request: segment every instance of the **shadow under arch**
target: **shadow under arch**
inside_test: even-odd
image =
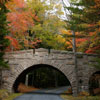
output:
[[[58,87],[65,86],[70,86],[71,89],[72,87],[70,83],[70,82],[67,77],[62,71],[58,69],[53,66],[45,64],[37,64],[35,65],[34,65],[24,70],[16,79],[13,85],[13,90],[14,92],[18,92],[18,87],[20,83],[21,83],[25,84],[26,79],[26,75],[31,73],[32,72],[36,71],[36,70],[44,68],[45,70],[47,67],[47,70],[51,70],[51,72],[53,71],[57,73],[59,73],[59,76],[62,78],[58,79],[60,77],[56,76],[57,78],[57,82],[59,83],[50,82],[54,85],[52,85],[53,88],[55,83],[56,85],[57,83]],[[50,75],[48,76],[52,78],[50,79],[54,79],[55,75],[54,77],[53,73],[48,73]],[[30,81],[28,82],[30,87],[31,85],[32,87],[31,82],[32,84],[31,77],[32,79],[32,75],[29,79]],[[39,88],[50,88],[50,86],[48,87],[42,87],[42,84],[41,86],[39,82],[40,87],[36,87]],[[34,81],[34,85],[37,85],[35,83]],[[43,80],[43,77],[42,78]]]
[[[89,91],[91,95],[98,95],[99,94],[100,96],[100,71],[98,71],[94,72],[90,77],[89,82]]]

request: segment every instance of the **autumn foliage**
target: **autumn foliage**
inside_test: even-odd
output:
[[[9,36],[4,37],[7,39],[9,39],[10,43],[9,47],[7,47],[6,51],[17,50],[21,49],[20,48],[20,46],[17,40],[16,39]]]
[[[30,35],[28,31],[32,27],[34,26],[34,22],[33,18],[34,19],[39,21],[38,17],[35,15],[36,14],[32,12],[30,8],[29,10],[27,7],[27,5],[24,0],[9,0],[11,1],[7,2],[6,6],[9,10],[9,13],[7,15],[7,19],[9,23],[8,26],[9,24],[9,29],[10,33],[9,36],[5,37],[8,38],[11,42],[10,47],[8,47],[10,51],[12,47],[13,49],[11,50],[18,50],[23,49],[34,48],[37,43],[37,42],[41,42],[35,39],[35,42],[34,40],[31,36],[30,38]]]
[[[70,13],[71,11],[71,15],[69,15],[70,19],[69,21],[67,18],[67,29],[72,30],[75,32],[76,38],[77,51],[81,52],[90,53],[100,53],[100,0],[76,0],[77,2],[72,1],[70,7],[66,7],[66,8]],[[77,32],[80,37],[81,38],[77,37],[77,36]]]
[[[7,51],[15,50],[28,49],[32,48],[36,48],[40,45],[37,44],[43,43],[42,44],[42,48],[43,47],[49,48],[48,47],[55,49],[67,50],[71,50],[71,52],[73,47],[72,38],[73,38],[71,30],[73,29],[71,28],[75,28],[77,52],[94,53],[99,53],[100,49],[100,10],[99,12],[100,6],[100,0],[92,0],[82,0],[83,9],[69,8],[73,14],[71,17],[71,22],[69,22],[67,30],[63,28],[63,25],[65,25],[61,23],[65,21],[63,21],[61,22],[57,16],[51,15],[50,16],[50,12],[49,12],[51,5],[50,7],[46,5],[46,3],[43,4],[43,1],[42,4],[39,0],[38,2],[36,0],[25,2],[25,0],[8,0],[6,6],[9,10],[9,12],[7,15],[7,19],[10,33],[5,38],[9,39],[10,41],[10,45],[7,49]],[[79,4],[76,3],[76,7],[81,6],[79,2]],[[73,20],[75,25],[70,26],[73,22]],[[30,5],[33,3],[37,3],[36,5]],[[62,25],[62,29],[60,29],[61,27]],[[39,7],[35,6],[38,5]],[[47,9],[48,11],[46,14]],[[43,46],[43,45],[47,45],[45,46]],[[76,17],[79,16],[81,17]],[[2,1],[4,0],[0,0]],[[59,47],[58,45],[59,43]]]

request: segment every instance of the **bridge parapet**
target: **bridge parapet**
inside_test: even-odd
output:
[[[72,52],[66,51],[56,50],[52,50],[51,48],[50,52],[48,49],[39,48],[41,49],[37,49],[33,50],[34,49],[27,50],[15,51],[11,52],[7,52],[4,57],[6,59],[4,60],[17,59],[33,59],[45,57],[43,58],[47,59],[51,59],[49,58],[53,59],[64,60],[68,59],[66,60],[71,59],[69,60],[73,59],[74,61],[74,53]],[[94,64],[95,60],[93,60],[97,57],[100,57],[100,55],[92,54],[87,54],[79,52],[76,53],[76,54],[78,61],[80,60],[82,62],[86,64],[86,62],[91,63],[93,62]]]
[[[13,54],[18,54],[29,53],[33,53],[34,55],[34,50],[35,50],[35,53],[38,52],[42,53],[41,52],[49,53],[49,49],[40,48],[38,49],[33,49],[24,50],[16,51],[6,52],[7,55],[10,54],[8,55]],[[61,54],[75,54],[71,51],[59,50],[50,49],[50,54],[54,53]],[[80,52],[75,53],[78,55],[82,55],[95,56],[100,56],[100,55],[94,54],[88,54]]]

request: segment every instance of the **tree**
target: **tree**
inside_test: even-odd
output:
[[[63,27],[64,23],[59,17],[61,16],[63,12],[61,10],[61,5],[58,3],[56,2],[59,0],[54,1],[52,0],[48,1],[49,3],[48,2],[47,4],[47,0],[42,0],[44,1],[38,0],[27,0],[26,2],[23,0],[21,0],[19,3],[19,0],[13,0],[9,2],[8,1],[7,8],[11,11],[8,14],[7,18],[10,23],[9,24],[11,34],[8,35],[10,36],[6,38],[9,38],[11,42],[14,41],[11,45],[10,44],[9,50],[13,49],[14,50],[25,49],[32,48],[36,48],[41,47],[48,48],[48,47],[56,49],[65,49],[64,46],[65,45],[63,41],[62,41],[58,39],[62,39],[59,29]],[[41,45],[38,45],[39,44]]]
[[[2,69],[8,67],[8,66],[7,62],[5,62],[3,57],[5,53],[6,48],[9,46],[9,42],[8,39],[5,38],[9,32],[8,29],[8,27],[6,19],[6,15],[8,11],[5,5],[5,2],[1,3],[0,1],[0,87],[2,83]]]
[[[60,30],[64,25],[65,24],[64,21],[63,21],[58,17],[61,15],[62,15],[61,7],[60,6],[62,6],[58,3],[57,5],[57,0],[56,1],[50,0],[51,1],[46,0],[42,0],[44,1],[42,3],[41,0],[27,0],[28,7],[31,9],[32,9],[33,13],[35,13],[36,16],[37,14],[39,21],[37,21],[39,22],[35,21],[35,25],[30,29],[31,31],[32,36],[38,38],[42,41],[40,45],[40,47],[46,48],[61,49],[65,49],[64,46],[65,45],[63,41],[59,40],[59,38],[62,39],[60,34]],[[53,10],[55,7],[56,11]],[[48,1],[49,3],[46,2]],[[59,8],[58,6],[59,5]]]
[[[100,2],[97,0],[79,0],[81,1],[75,0],[78,1],[70,4],[74,6],[70,7],[67,7],[68,10],[72,12],[72,13],[73,14],[68,16],[72,19],[66,24],[68,24],[68,28],[71,29],[73,28],[77,33],[78,31],[80,35],[83,34],[81,35],[85,35],[84,39],[79,39],[82,40],[82,43],[81,41],[78,49],[80,51],[82,51],[88,53],[99,53],[100,48],[100,47],[99,43],[100,44],[99,40],[100,42],[99,31],[99,25],[100,17],[99,10],[100,8],[98,3]],[[99,50],[96,50],[97,47]],[[82,49],[80,50],[80,48],[84,48]],[[84,40],[86,41],[83,42],[83,40]]]
[[[6,66],[7,68],[7,66],[3,58],[6,48],[8,47],[9,43],[8,39],[5,38],[9,32],[8,29],[8,27],[6,19],[6,15],[8,11],[6,7],[5,8],[5,4],[1,4],[0,2],[0,65],[2,66]]]
[[[78,20],[73,18],[73,17],[76,13],[76,15],[80,13],[77,12],[80,12],[80,8],[78,8],[74,5],[73,7],[73,4],[77,4],[77,1],[79,0],[71,0],[66,3],[69,3],[69,6],[67,6],[67,4],[63,1],[65,0],[62,0],[64,7],[66,15],[66,19],[67,17],[66,22],[67,26],[66,27],[67,30],[71,30],[72,33],[73,34],[68,36],[72,38],[72,41],[71,39],[72,42],[68,41],[72,44],[72,47],[74,55],[75,70],[76,80],[76,93],[75,91],[74,96],[78,96],[79,91],[80,93],[79,88],[79,83],[78,72],[77,59],[77,55],[76,51],[77,53],[76,43],[76,39],[80,37],[80,35],[76,33],[79,31],[77,31],[78,27],[76,25],[80,24],[78,23],[80,22],[75,20]]]
[[[10,12],[7,15],[7,19],[9,22],[9,30],[10,32],[9,37],[6,37],[11,41],[10,48],[9,46],[8,50],[16,50],[23,49],[34,48],[37,43],[41,41],[37,41],[39,40],[32,38],[34,37],[31,37],[29,32],[30,28],[34,26],[34,20],[38,21],[38,17],[33,13],[32,12],[30,8],[28,8],[26,2],[23,0],[12,0],[10,1],[6,4],[6,5]]]
[[[83,37],[77,38],[76,37],[76,42],[78,47],[78,51],[82,51],[86,53],[100,53],[100,26],[99,28],[100,24],[99,26],[100,16],[100,10],[99,6],[100,7],[98,3],[100,3],[100,0],[99,1],[97,0],[76,0],[76,2],[71,2],[70,6],[71,5],[73,6],[67,7],[65,8],[70,12],[72,13],[70,14],[71,13],[66,13],[68,14],[68,18],[66,22],[67,22],[67,29],[72,30],[74,30],[76,33],[77,31],[80,36],[83,35]],[[96,60],[98,61],[98,63],[97,65],[95,65],[97,68],[100,63],[100,59]],[[73,0],[69,0],[71,1]]]

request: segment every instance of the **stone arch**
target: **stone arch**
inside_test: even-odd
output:
[[[95,72],[100,71],[100,70],[95,68],[96,67],[92,67],[88,65],[85,67],[84,67],[82,79],[83,80],[82,83],[81,87],[82,85],[81,90],[84,91],[89,92],[89,82],[90,78]]]
[[[90,94],[95,95],[97,93],[94,90],[98,91],[99,90],[99,94],[100,94],[100,70],[97,70],[92,73],[91,76],[89,77],[89,92],[90,92]],[[99,76],[96,76],[99,75]],[[98,83],[98,84],[97,83]],[[98,89],[97,89],[98,88]],[[96,89],[97,89],[97,90]]]
[[[90,77],[95,73],[98,71],[100,71],[94,68],[93,67],[91,71],[91,68],[88,73],[87,78],[85,82],[88,84],[89,84]],[[86,73],[86,72],[85,71],[85,73]]]
[[[28,68],[35,65],[43,64],[51,66],[57,69],[63,73],[67,78],[69,81],[71,85],[72,89],[72,91],[75,86],[75,79],[76,81],[75,77],[74,73],[75,74],[73,70],[75,69],[71,70],[70,68],[66,70],[64,68],[63,63],[61,66],[59,63],[55,63],[50,61],[49,62],[45,60],[42,59],[42,61],[38,61],[26,60],[25,62],[25,59],[22,63],[21,60],[18,65],[14,67],[16,68],[12,71],[13,77],[10,77],[9,83],[10,85],[9,89],[14,89],[13,88],[13,86],[15,81],[22,72]],[[11,91],[13,90],[9,90]]]
[[[90,78],[90,77],[97,72],[100,71],[99,69],[94,69],[96,70],[91,71],[88,78],[88,83]]]
[[[13,88],[14,90],[15,83],[19,81],[17,80],[21,78],[20,77],[24,74],[24,76],[27,72],[28,70],[28,72],[37,68],[41,68],[41,66],[44,67],[42,66],[46,67],[56,70],[63,75],[66,79],[65,83],[66,82],[66,80],[71,87],[71,84],[69,80],[63,72],[57,68],[56,68],[53,66],[45,64],[37,64],[32,66],[31,66],[26,69],[22,72],[21,72],[19,76],[18,74],[18,76],[13,84]]]

